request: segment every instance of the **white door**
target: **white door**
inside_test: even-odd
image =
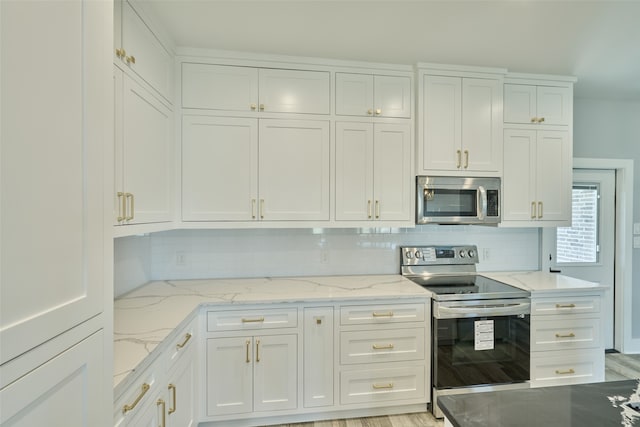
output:
[[[291,220],[314,220],[325,221],[329,219],[330,146],[329,121],[278,120],[264,119],[259,122],[259,171],[260,217],[266,221]]]
[[[102,312],[104,297],[104,217],[104,172],[106,148],[112,146],[112,22],[105,18],[114,12],[109,2],[42,2],[2,1],[0,29],[2,73],[1,87],[0,206],[0,365]],[[43,390],[41,382],[31,390]]]
[[[184,116],[182,132],[182,221],[247,221],[257,219],[258,182],[257,178],[258,164],[258,119],[200,116]]]
[[[531,85],[509,84],[504,84],[504,123],[510,123],[527,124],[535,122],[537,105],[536,104],[536,86]]]
[[[253,341],[252,337],[230,337],[228,338],[216,338],[207,340],[206,359],[206,375],[207,393],[206,398],[207,406],[206,411],[209,416],[245,413],[253,411]]]
[[[298,370],[297,351],[297,335],[275,335],[273,336],[254,337],[255,354],[254,361],[254,411],[266,411],[292,409],[297,408],[297,374]]]
[[[335,78],[336,105],[335,109],[337,115],[360,116],[373,116],[374,95],[373,82],[373,75],[348,73],[336,73]]]
[[[384,117],[407,118],[411,118],[411,81],[409,77],[389,76],[374,76],[374,116]]]
[[[330,73],[326,71],[310,71],[267,69],[259,69],[259,110],[267,112],[321,114],[330,114]]]
[[[536,199],[536,218],[543,221],[559,221],[568,220],[571,216],[571,195],[569,190],[571,186],[571,169],[567,166],[572,164],[572,151],[568,131],[538,131],[536,147]]]
[[[411,219],[411,202],[412,198],[411,185],[411,152],[412,148],[410,126],[406,124],[376,124],[374,128],[374,164],[373,168],[374,174],[374,220],[403,221]]]
[[[504,174],[503,185],[504,189],[503,202],[503,216],[505,221],[535,221],[535,213],[534,209],[536,189],[535,177],[536,163],[536,144],[537,132],[533,130],[507,129],[504,133]]]
[[[575,169],[573,175],[573,201],[572,206],[573,218],[572,227],[549,228],[543,230],[543,268],[548,268],[568,276],[609,285],[610,289],[606,291],[603,305],[604,321],[604,336],[605,348],[614,348],[614,264],[615,210],[615,170],[597,170]]]
[[[172,374],[168,376],[166,411],[166,425],[169,427],[191,427],[195,425],[195,356],[194,352],[190,352],[193,354],[186,354],[177,366]]]
[[[569,125],[572,119],[572,90],[568,87],[560,87],[538,86],[536,91],[537,99],[537,115],[538,120],[542,120],[542,124],[553,125]]]

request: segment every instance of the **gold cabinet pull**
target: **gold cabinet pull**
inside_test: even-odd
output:
[[[375,218],[378,219],[380,218],[380,202],[381,201],[377,200],[375,202]]]
[[[124,193],[125,201],[123,205],[125,206],[125,220],[129,221],[134,219],[134,195],[131,193]],[[130,206],[129,207],[129,215],[127,215],[126,210],[126,205]],[[129,201],[128,203],[126,202]]]
[[[250,103],[250,108],[253,112],[254,111],[257,109],[257,105],[253,103],[251,105]]]
[[[532,117],[531,119],[531,123],[536,123],[538,122],[538,118],[536,117]]]
[[[537,122],[539,123],[543,123],[545,120],[545,118],[543,117],[539,118],[538,118]]]
[[[251,213],[252,219],[256,219],[255,209],[256,205],[256,199],[252,199],[251,202]]]
[[[571,303],[569,304],[556,304],[556,308],[575,308],[576,306],[575,304]]]
[[[265,110],[265,106],[264,104],[260,104],[259,107],[260,111],[264,111]]]
[[[136,62],[136,60],[134,56],[132,55],[130,56],[126,56],[125,61],[126,59],[127,64],[135,64]]]
[[[192,337],[192,335],[191,333],[187,333],[185,336],[184,340],[176,345],[177,348],[180,349],[184,348],[188,342]]]
[[[537,202],[533,201],[531,203],[531,218],[534,219],[536,218],[536,203]]]
[[[251,361],[249,356],[250,348],[251,341],[250,340],[246,340],[246,344],[245,342],[246,348],[246,357],[245,361],[246,363],[250,363]]]
[[[458,170],[461,166],[461,150],[456,150],[457,160],[456,168],[458,168]]]
[[[168,413],[170,415],[175,412],[176,412],[177,406],[177,389],[175,385],[174,384],[170,384],[169,383],[168,388],[171,392],[172,406],[169,408]]]
[[[260,199],[260,219],[264,219],[264,205],[265,203],[264,199]]]
[[[575,370],[573,369],[569,369],[567,370],[555,370],[555,373],[558,375],[564,375],[571,374],[575,374]]]
[[[260,323],[265,321],[265,319],[264,317],[260,317],[260,318],[251,319],[247,318],[242,318],[242,323]]]
[[[468,150],[464,150],[465,160],[464,168],[467,169],[469,165],[469,152]]]
[[[117,48],[115,51],[117,57],[121,58],[125,57],[126,53],[124,49],[120,48]]]
[[[121,222],[126,219],[125,215],[126,211],[126,200],[123,192],[117,192],[118,202],[118,213],[117,222]]]
[[[373,115],[373,111],[372,109],[368,109],[367,112],[368,115]]]
[[[372,384],[372,388],[375,389],[392,389],[394,386],[392,382],[388,382],[390,383],[380,384],[375,384],[377,383]]]
[[[368,215],[368,219],[371,219],[372,217],[372,201],[370,200],[368,200],[368,205],[367,209]]]
[[[259,363],[260,361],[260,339],[256,340],[256,362]]]
[[[162,399],[158,399],[156,405],[162,407],[162,411],[161,422],[160,427],[166,427],[166,404],[164,400]]]
[[[372,315],[374,317],[393,317],[394,313],[391,311],[387,312],[382,312],[384,313],[377,312],[373,312]]]
[[[381,109],[376,109],[375,112],[376,115],[381,115],[382,113]]]
[[[543,217],[543,202],[539,201],[541,202],[538,202],[538,217],[539,219]]]
[[[374,350],[393,349],[395,345],[391,344],[381,345],[377,344],[373,344],[372,347]]]
[[[575,334],[574,333],[562,334],[557,333],[555,334],[556,338],[574,338],[575,336]]]
[[[150,389],[150,385],[147,383],[143,383],[140,394],[138,395],[134,401],[130,404],[125,404],[123,408],[123,414],[125,414],[135,408],[148,391]]]

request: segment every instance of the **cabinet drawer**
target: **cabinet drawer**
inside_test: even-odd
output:
[[[425,398],[425,367],[421,365],[398,368],[372,369],[342,372],[340,377],[341,397],[341,404],[347,404],[381,402],[409,399],[418,399]]]
[[[341,340],[341,349],[340,359],[342,364],[372,363],[379,362],[418,360],[424,360],[425,352],[425,328],[412,328],[410,329],[401,329],[374,331],[360,331],[342,332],[340,336]]]
[[[219,331],[242,330],[249,330],[297,327],[297,308],[283,308],[279,309],[224,311],[209,311],[207,314],[207,330],[210,332]]]
[[[384,305],[342,306],[340,309],[341,325],[376,324],[412,322],[425,321],[425,304],[385,304]]]
[[[192,352],[195,347],[195,342],[197,341],[196,322],[194,319],[186,328],[182,329],[180,333],[176,335],[172,338],[168,348],[164,352],[166,359],[166,364],[167,370],[171,370],[176,363],[186,354]]]
[[[580,319],[569,319],[555,320],[543,320],[535,319],[532,321],[531,342],[531,351],[563,350],[567,349],[590,348],[601,347],[600,318]]]
[[[153,398],[158,395],[159,389],[157,374],[160,367],[155,364],[144,372],[116,401],[114,405],[114,426],[126,425],[140,414],[145,411],[146,407]]]
[[[583,350],[556,352],[562,354],[556,354],[549,352],[538,354],[532,353],[531,362],[531,387],[538,387],[584,383],[599,382],[604,380],[604,351],[600,349],[587,351]]]
[[[554,315],[559,314],[564,315],[588,313],[600,313],[600,296],[587,296],[585,297],[574,297],[552,298],[548,299],[544,298],[532,298],[532,302],[531,315]]]

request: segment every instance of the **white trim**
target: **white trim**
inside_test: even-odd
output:
[[[616,350],[626,353],[640,353],[640,338],[633,338],[632,312],[633,290],[632,272],[633,268],[633,251],[631,235],[633,224],[633,160],[619,159],[573,158],[573,169],[612,169],[616,171],[616,200],[615,287],[615,336],[614,343]]]

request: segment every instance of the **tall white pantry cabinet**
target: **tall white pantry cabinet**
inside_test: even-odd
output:
[[[112,146],[113,88],[111,61],[113,41],[113,4],[109,1],[78,0],[66,2],[1,1],[0,7],[1,83],[0,208],[0,426],[54,426],[89,427],[109,425],[113,389],[111,377],[112,332],[111,285],[113,253],[108,206],[111,199],[104,190],[109,183],[110,150]]]

